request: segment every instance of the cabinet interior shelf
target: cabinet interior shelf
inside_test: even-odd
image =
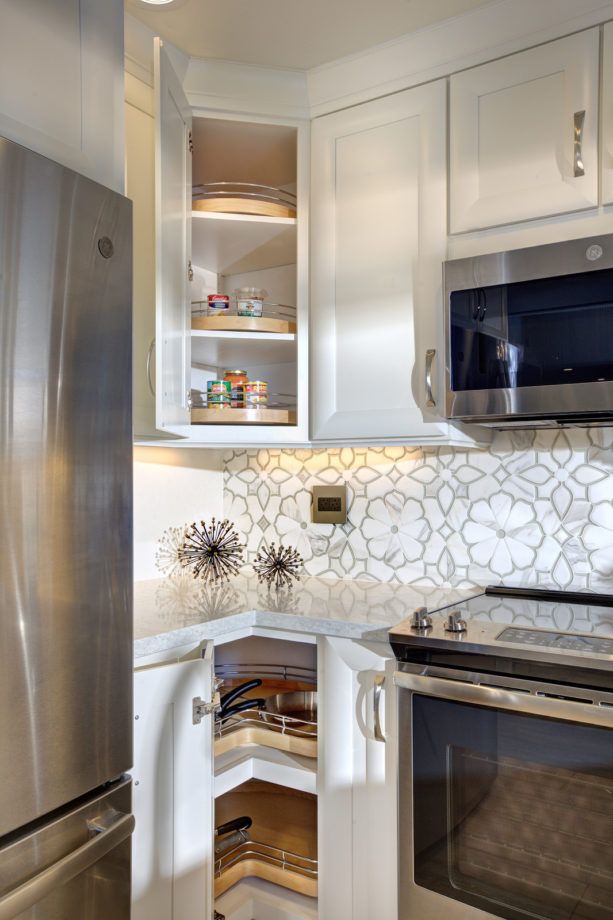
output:
[[[297,218],[268,217],[256,215],[243,215],[213,212],[192,211],[192,262],[220,275],[238,274],[295,263],[296,259]]]
[[[214,367],[238,368],[243,367],[290,363],[296,360],[296,335],[292,333],[236,332],[226,331],[192,330],[192,364]]]
[[[191,424],[240,425],[296,425],[296,410],[281,408],[235,409],[230,408],[222,410],[194,407],[191,412]]]

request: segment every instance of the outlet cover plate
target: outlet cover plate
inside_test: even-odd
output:
[[[322,523],[345,524],[347,517],[347,491],[346,484],[334,486],[313,486],[312,519],[314,523]]]

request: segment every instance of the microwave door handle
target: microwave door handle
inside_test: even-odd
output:
[[[503,688],[402,672],[394,672],[394,682],[400,689],[407,689],[418,694],[485,707],[523,713],[530,715],[569,721],[613,729],[613,707],[600,706],[594,703],[582,703],[543,694],[533,695],[527,692],[517,692]]]
[[[106,826],[98,824],[89,827],[95,835],[84,844],[0,898],[0,920],[12,920],[44,899],[59,886],[68,882],[85,871],[129,837],[133,833],[135,822],[134,815],[115,813],[113,822]]]
[[[573,135],[574,141],[573,145],[574,151],[574,178],[585,176],[585,166],[583,160],[583,137],[586,113],[585,109],[574,113],[573,120]]]
[[[426,400],[426,405],[428,408],[432,408],[436,406],[436,404],[433,393],[432,369],[434,360],[436,353],[436,349],[427,349],[425,356],[425,378]]]

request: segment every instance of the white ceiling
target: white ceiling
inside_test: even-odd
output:
[[[180,0],[166,8],[148,6],[140,0],[126,0],[126,9],[160,35],[193,57],[220,59],[266,66],[306,70],[463,13],[492,0]]]

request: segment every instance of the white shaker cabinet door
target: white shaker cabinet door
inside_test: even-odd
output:
[[[450,229],[452,233],[475,230],[594,207],[598,205],[598,121],[599,29],[592,29],[453,75],[450,81]]]
[[[613,22],[609,22],[604,27],[603,58],[602,105],[603,138],[602,143],[602,204],[613,204]]]
[[[436,407],[430,406],[431,415],[423,416],[430,396],[426,383],[427,360],[433,378],[437,376],[442,326],[441,274],[446,244],[446,86],[443,80],[316,119],[312,125],[311,358],[312,436],[313,440],[444,437],[446,427],[437,425]]]
[[[199,723],[194,717],[194,699],[211,700],[212,664],[209,657],[137,670],[134,677],[134,727],[133,808],[136,820],[132,855],[132,920],[201,920],[212,917],[213,837],[213,764],[212,715],[205,715]]]
[[[156,325],[155,358],[156,425],[158,429],[184,434],[181,427],[190,424],[191,393],[191,298],[190,294],[191,246],[191,111],[181,84],[160,39],[155,39],[154,51],[156,230]]]
[[[122,0],[0,0],[0,135],[29,148],[120,193],[124,191],[123,50],[124,12]]]

